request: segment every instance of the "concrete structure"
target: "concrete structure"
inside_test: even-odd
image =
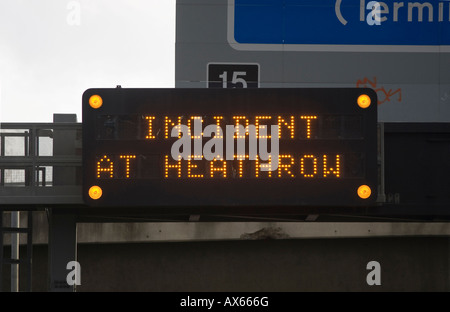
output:
[[[131,223],[78,223],[77,228],[77,258],[81,266],[81,284],[76,291],[309,291],[450,291],[449,273],[450,255],[449,227],[447,223],[368,223],[363,225],[344,222],[327,223],[305,222],[278,222],[256,223],[252,222],[214,223],[193,222]],[[45,212],[34,212],[33,291],[47,291],[48,257],[48,220]],[[381,266],[381,285],[369,286],[365,280],[370,271],[366,267],[370,261],[378,261]],[[9,269],[5,266],[2,289],[9,290]],[[21,290],[26,286],[26,267],[21,267]],[[9,247],[6,241],[5,256],[9,256]],[[25,213],[22,213],[22,224],[26,224]],[[23,243],[20,255],[26,254]]]

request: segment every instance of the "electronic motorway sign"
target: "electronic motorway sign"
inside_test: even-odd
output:
[[[377,190],[377,99],[374,90],[359,88],[343,88],[203,89],[116,89],[87,89],[83,95],[83,196],[87,205],[101,207],[214,207],[259,207],[370,206],[376,204]]]

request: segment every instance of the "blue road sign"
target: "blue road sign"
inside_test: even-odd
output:
[[[406,52],[449,51],[450,41],[450,0],[432,0],[424,1],[420,0],[404,1],[338,0],[229,0],[228,40],[239,48],[261,50],[275,50],[279,49],[306,50],[333,50],[402,51]]]

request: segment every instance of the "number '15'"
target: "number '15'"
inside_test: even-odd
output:
[[[247,88],[247,83],[243,76],[246,76],[247,73],[243,71],[236,71],[238,72],[233,72],[231,83],[236,85],[237,84],[241,83],[243,88]],[[224,71],[220,76],[219,74],[219,78],[222,78],[222,82],[223,88],[227,88],[228,76],[228,75],[227,71]]]

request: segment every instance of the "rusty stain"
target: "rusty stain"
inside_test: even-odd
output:
[[[240,236],[241,239],[250,240],[274,239],[284,239],[289,238],[289,235],[285,233],[284,232],[280,227],[275,228],[273,227],[266,227],[253,233],[245,233]]]
[[[373,77],[373,78],[374,79],[370,80],[366,77],[362,79],[364,80],[359,79],[356,84],[356,87],[358,88],[367,87],[372,87],[377,94],[378,98],[378,105],[380,105],[386,102],[390,102],[392,97],[396,95],[395,99],[399,102],[403,101],[402,100],[402,92],[401,88],[396,89],[395,91],[392,89],[387,90],[382,86],[378,86],[377,81],[377,77]]]

